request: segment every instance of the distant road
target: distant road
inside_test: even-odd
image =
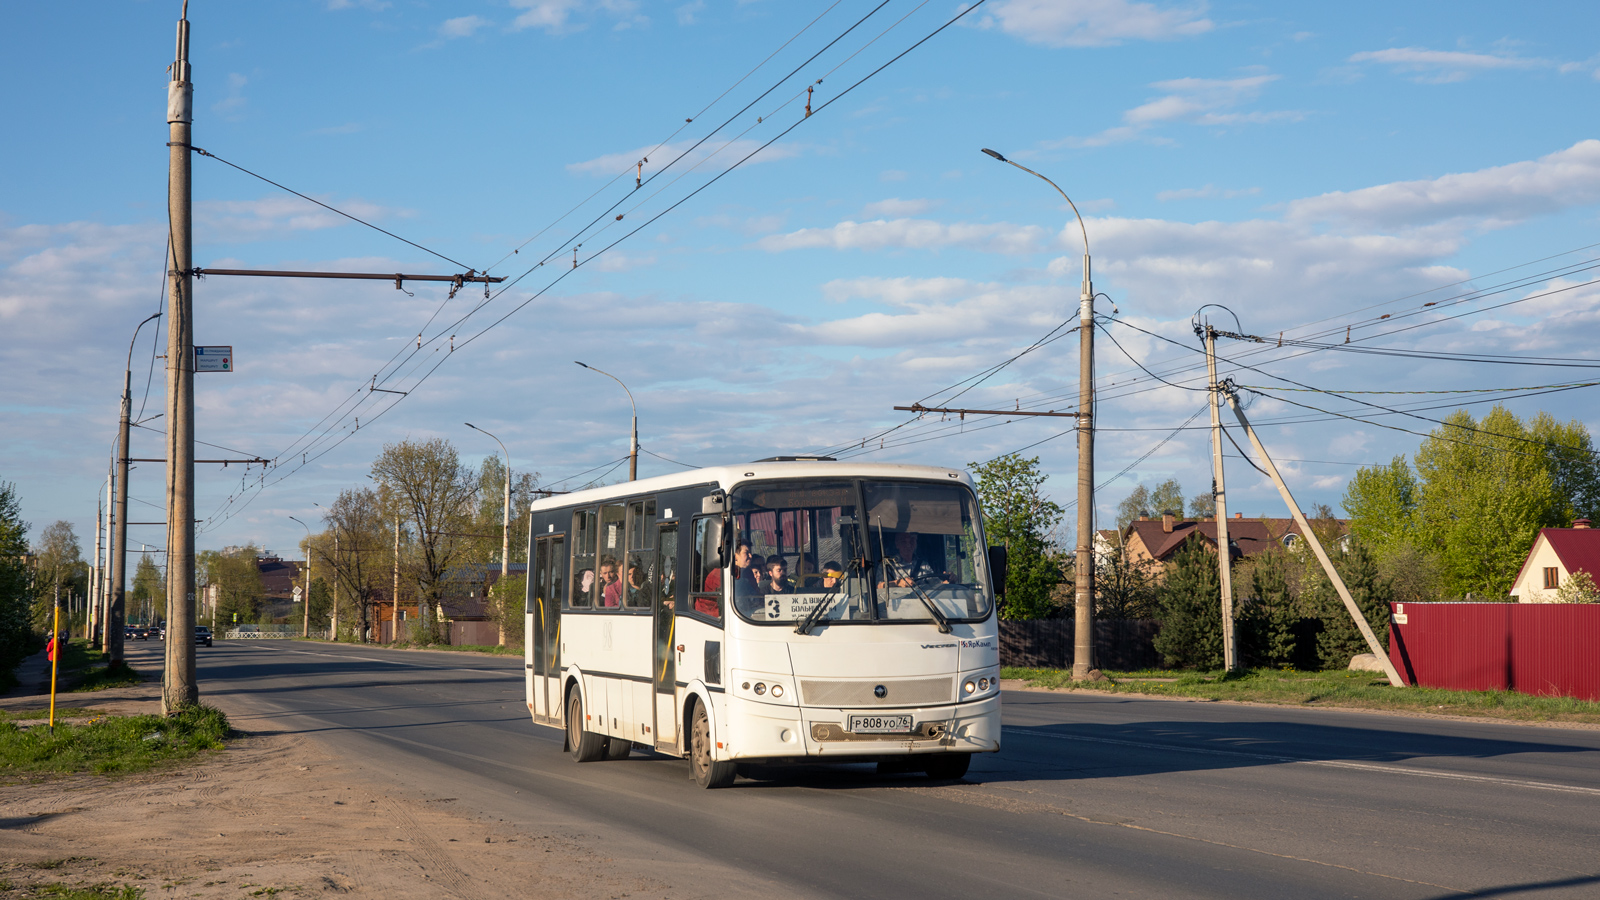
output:
[[[323,739],[347,758],[422,796],[459,798],[459,804],[525,829],[560,828],[587,836],[604,855],[659,865],[666,881],[709,894],[733,869],[758,877],[784,897],[1379,898],[1491,897],[1600,898],[1600,731],[1495,725],[1456,720],[1160,700],[1113,695],[1012,692],[1005,696],[1005,750],[978,758],[964,783],[933,785],[919,776],[878,779],[870,767],[813,768],[778,781],[739,781],[729,789],[703,792],[689,781],[686,762],[637,752],[627,761],[576,764],[562,751],[559,731],[531,724],[523,700],[521,659],[295,642],[222,642],[199,651],[202,694],[227,708],[241,729],[262,718]]]

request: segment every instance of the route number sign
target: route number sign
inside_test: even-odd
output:
[[[195,346],[195,372],[230,372],[234,371],[232,346]]]

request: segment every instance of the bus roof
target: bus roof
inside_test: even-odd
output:
[[[713,484],[724,490],[730,490],[740,482],[789,478],[835,479],[852,478],[936,479],[959,482],[971,488],[974,484],[966,471],[932,466],[842,461],[805,460],[801,461],[765,461],[703,468],[553,496],[531,503],[532,512],[600,502],[623,497],[660,492],[696,485]]]

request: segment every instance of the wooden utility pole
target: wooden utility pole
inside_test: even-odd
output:
[[[1239,669],[1237,638],[1231,582],[1231,544],[1229,539],[1224,472],[1222,438],[1219,409],[1223,396],[1217,377],[1215,350],[1215,330],[1207,324],[1205,335],[1213,459],[1213,490],[1215,505],[1217,554],[1219,570],[1224,666],[1229,672]]]
[[[195,674],[194,609],[195,576],[193,379],[195,366],[193,345],[191,128],[193,91],[189,60],[190,32],[186,0],[177,26],[176,51],[168,86],[170,263],[167,356],[167,520],[168,524],[167,631],[162,698],[162,711],[169,715],[197,705],[199,692]]]
[[[1382,665],[1391,685],[1397,687],[1405,685],[1388,654],[1383,649],[1341,577],[1334,567],[1318,537],[1312,529],[1233,395],[1229,394],[1227,399],[1236,417],[1246,432],[1268,475],[1272,479],[1290,510],[1293,517],[1358,628],[1372,653]]]

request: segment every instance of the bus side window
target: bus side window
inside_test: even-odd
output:
[[[628,551],[622,573],[623,607],[634,609],[651,609],[654,592],[653,583],[655,579],[653,571],[654,558],[652,542],[655,529],[656,500],[651,499],[631,502],[628,507],[627,541]]]
[[[597,541],[596,510],[575,510],[572,521],[572,557],[570,589],[567,595],[567,608],[578,609],[591,608],[598,574],[596,570],[596,547]]]
[[[709,545],[713,536],[709,527],[712,517],[698,517],[694,523],[694,542],[691,552],[692,567],[690,584],[691,592],[691,606],[694,612],[720,619],[722,614],[722,571],[719,556],[719,547]]]
[[[597,608],[620,609],[622,605],[623,593],[622,567],[625,550],[624,528],[626,519],[625,505],[620,504],[601,506],[600,511],[598,535],[600,543],[594,604]]]

